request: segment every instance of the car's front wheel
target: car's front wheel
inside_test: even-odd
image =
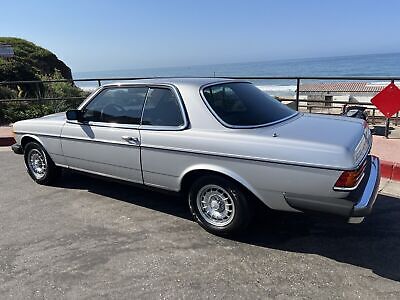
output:
[[[28,173],[34,181],[40,184],[47,185],[51,184],[59,177],[60,173],[60,168],[56,166],[50,157],[42,146],[38,143],[34,142],[30,142],[25,146],[24,153],[24,158]]]
[[[218,235],[227,236],[236,234],[245,229],[250,221],[251,215],[250,203],[241,187],[232,181],[220,176],[211,175],[202,177],[196,180],[192,185],[189,192],[189,203],[190,209],[194,218],[203,228],[212,233]]]

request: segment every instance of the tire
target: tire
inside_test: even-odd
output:
[[[250,207],[250,200],[239,185],[221,176],[212,175],[210,176],[204,176],[196,180],[190,188],[188,196],[190,210],[194,218],[198,224],[210,233],[221,236],[232,236],[237,234],[246,229],[250,221],[252,215],[252,211]]]
[[[60,168],[56,166],[46,151],[39,143],[35,142],[30,142],[25,146],[24,151],[24,158],[27,171],[30,176],[36,183],[44,185],[49,185],[55,182],[59,177],[61,173]]]

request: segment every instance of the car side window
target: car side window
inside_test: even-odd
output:
[[[148,92],[147,98],[144,109],[142,123],[143,125],[164,126],[178,127],[184,125],[184,120],[181,109],[179,105],[178,99],[173,91],[167,88],[150,88]]]
[[[146,87],[132,87],[122,88],[116,87],[118,88],[108,88],[104,90],[93,99],[90,102],[83,110],[83,117],[84,121],[103,122],[109,123],[130,124],[139,125],[141,117],[143,106],[148,88]]]

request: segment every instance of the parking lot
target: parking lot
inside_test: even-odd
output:
[[[245,298],[249,299],[270,297],[283,298],[400,298],[400,198],[400,184],[388,184],[378,199],[373,214],[361,225],[349,225],[338,219],[316,216],[270,213],[258,218],[246,234],[234,240],[226,239],[209,234],[192,221],[186,202],[182,199],[112,182],[105,181],[66,171],[57,186],[47,187],[35,184],[26,173],[22,157],[2,149],[0,153],[0,284],[0,298],[109,298],[113,299],[130,298]]]

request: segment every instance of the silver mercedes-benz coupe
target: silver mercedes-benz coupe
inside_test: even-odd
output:
[[[102,86],[88,97],[77,109],[36,119],[20,121],[13,125],[17,143],[12,146],[15,153],[23,154],[29,175],[39,184],[51,184],[59,175],[62,168],[77,170],[147,186],[181,193],[187,197],[194,219],[205,229],[215,234],[230,235],[244,229],[251,219],[255,203],[259,202],[274,210],[297,212],[313,211],[338,215],[353,223],[361,222],[371,211],[376,198],[380,179],[379,158],[369,155],[372,143],[370,131],[365,121],[351,118],[300,113],[291,109],[268,95],[249,82],[214,78],[158,78]]]

